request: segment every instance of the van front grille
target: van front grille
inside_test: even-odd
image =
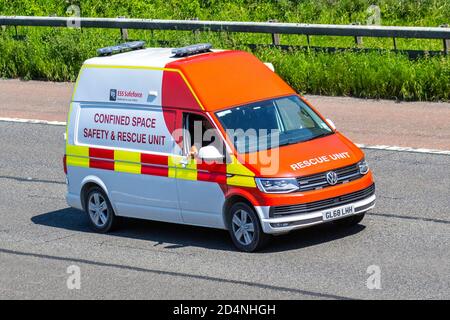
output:
[[[296,178],[300,188],[298,192],[301,192],[320,189],[331,186],[327,181],[326,175],[329,171],[324,172],[308,176],[300,177]],[[340,184],[352,181],[361,178],[363,175],[360,173],[358,163],[352,165],[333,170],[337,175],[338,179],[336,184]]]
[[[305,214],[318,211],[324,210],[353,202],[359,201],[369,197],[375,194],[375,184],[372,185],[364,189],[351,193],[332,198],[312,202],[293,205],[281,206],[276,206],[271,208],[270,213],[270,218],[282,217],[288,215],[301,214]]]

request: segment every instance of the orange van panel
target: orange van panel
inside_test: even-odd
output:
[[[295,93],[293,89],[252,54],[242,51],[223,51],[194,56],[172,62],[166,65],[167,68],[172,68],[181,70],[194,90],[206,111],[214,112],[218,110],[248,103],[291,94]]]

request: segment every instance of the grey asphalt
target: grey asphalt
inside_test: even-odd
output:
[[[107,235],[92,233],[88,227],[87,219],[81,212],[67,207],[64,197],[66,187],[62,166],[64,127],[57,126],[0,122],[0,299],[24,298],[101,299],[105,298],[120,299],[205,299],[371,299],[450,299],[450,156],[372,150],[365,151],[376,178],[378,199],[377,207],[358,226],[346,229],[325,225],[299,231],[275,238],[271,246],[262,252],[253,254],[236,252],[225,231],[127,219],[122,229]],[[371,264],[381,268],[381,289],[370,290],[366,287],[367,269]],[[72,265],[79,266],[81,271],[81,289],[68,290],[66,283],[68,277],[67,268]]]

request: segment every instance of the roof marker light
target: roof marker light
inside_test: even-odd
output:
[[[129,42],[121,44],[114,46],[106,47],[98,49],[97,52],[99,56],[106,56],[118,53],[120,53],[133,50],[143,49],[145,46],[145,41],[132,41],[134,42]]]
[[[172,52],[173,53],[175,57],[182,57],[201,53],[208,52],[209,52],[212,47],[213,46],[209,43],[205,43],[201,44],[197,44],[184,47],[178,48],[173,49]]]

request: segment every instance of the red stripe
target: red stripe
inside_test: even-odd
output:
[[[141,174],[151,175],[167,177],[168,175],[168,167],[160,167],[156,166],[146,165],[143,164],[141,167]]]
[[[217,164],[215,163],[209,164],[203,161],[202,161],[197,164],[197,169],[199,170],[197,175],[197,179],[200,181],[204,181],[220,183],[225,184],[226,182],[226,164]],[[202,172],[202,170],[206,171],[208,172]]]
[[[221,173],[226,174],[227,166],[225,163],[210,163],[210,164],[204,161],[199,160],[197,163],[197,169],[199,170],[203,170],[216,173]]]
[[[221,184],[226,184],[226,174],[220,173],[199,172],[198,172],[197,175],[197,180],[202,181],[213,182]]]
[[[89,148],[89,157],[101,158],[106,159],[110,159],[114,160],[114,150],[103,149],[97,148]]]
[[[149,154],[145,154],[141,153],[141,162],[144,164],[149,164],[168,165],[168,156],[160,155]]]
[[[114,161],[112,160],[101,160],[93,159],[91,158],[89,162],[89,167],[92,168],[102,169],[109,170],[114,170]]]
[[[89,163],[89,167],[94,168],[109,170],[114,170],[114,150],[103,149],[97,148],[89,148],[89,155],[90,159]],[[100,159],[92,159],[94,158],[102,158]],[[108,160],[101,160],[103,159],[110,159]]]

